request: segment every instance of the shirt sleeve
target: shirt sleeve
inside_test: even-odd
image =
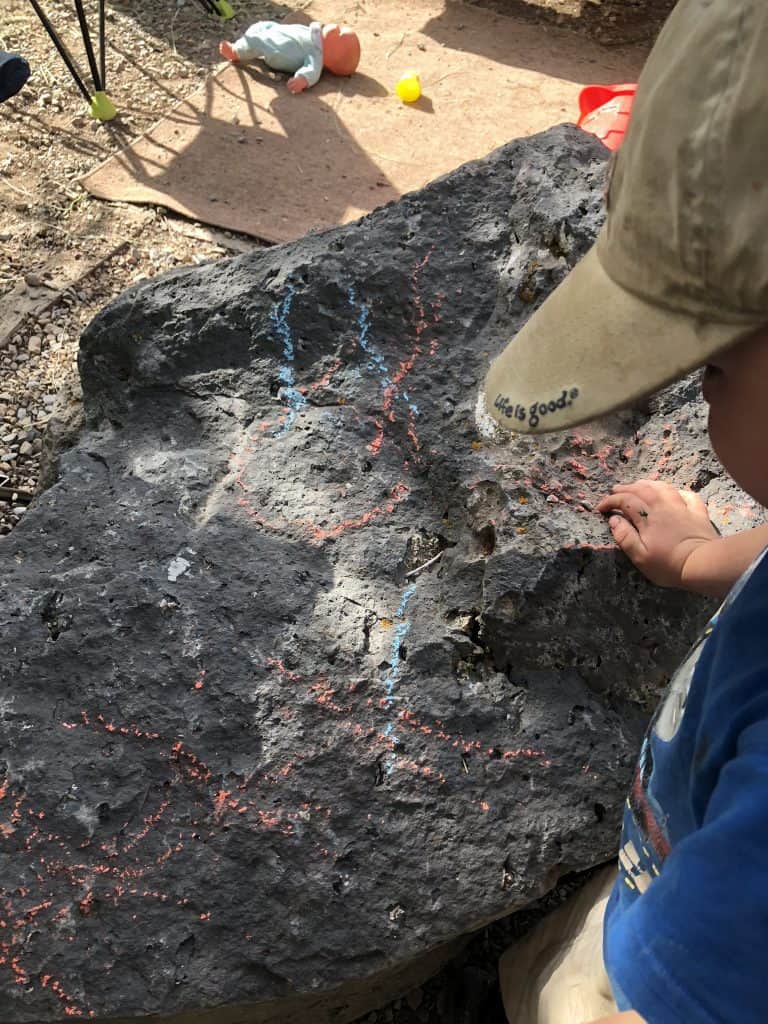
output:
[[[732,1020],[744,1024],[764,1024],[768,1019],[768,985],[766,981],[766,950],[768,946],[768,723],[763,716],[741,732],[734,757],[723,766],[700,828],[677,843],[647,891],[605,932],[605,962],[632,1008],[650,1024],[718,1024]],[[754,684],[761,705],[768,687],[768,679],[760,678]]]
[[[322,26],[318,22],[313,22],[310,27],[312,46],[311,50],[302,66],[295,72],[295,76],[303,77],[307,81],[308,87],[314,86],[320,79],[323,68],[322,33]]]
[[[320,79],[322,71],[322,60],[313,55],[308,57],[304,64],[295,72],[295,76],[303,77],[307,81],[308,87],[314,86]]]

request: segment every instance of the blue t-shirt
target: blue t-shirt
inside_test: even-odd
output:
[[[736,585],[674,677],[644,741],[625,810],[618,879],[605,912],[604,958],[619,1009],[633,1009],[652,1024],[768,1024],[768,560],[763,553]]]

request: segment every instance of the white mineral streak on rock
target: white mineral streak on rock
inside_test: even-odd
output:
[[[479,390],[475,410],[475,420],[478,432],[484,440],[496,443],[501,443],[510,436],[504,432],[493,418],[489,414],[486,409],[484,383]]]
[[[181,556],[176,556],[170,563],[168,569],[168,579],[170,582],[174,582],[182,575],[186,573],[191,566],[191,563]]]

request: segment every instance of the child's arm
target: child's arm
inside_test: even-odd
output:
[[[614,486],[612,494],[598,502],[597,511],[609,516],[609,526],[617,544],[639,570],[653,582],[662,586],[675,587],[722,598],[768,543],[768,524],[724,538],[719,535],[709,520],[706,505],[698,495],[688,491],[679,491],[669,484],[646,480],[631,484]]]

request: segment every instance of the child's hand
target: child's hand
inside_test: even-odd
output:
[[[679,491],[669,484],[641,479],[635,483],[614,485],[611,495],[605,497],[596,506],[598,511],[609,516],[608,525],[617,544],[638,569],[651,581],[665,587],[686,587],[685,566],[690,555],[704,544],[718,539],[718,534],[709,519],[706,504],[698,495],[689,491]]]
[[[288,80],[287,85],[288,88],[291,93],[296,94],[300,93],[308,87],[308,81],[302,76],[295,76]]]

